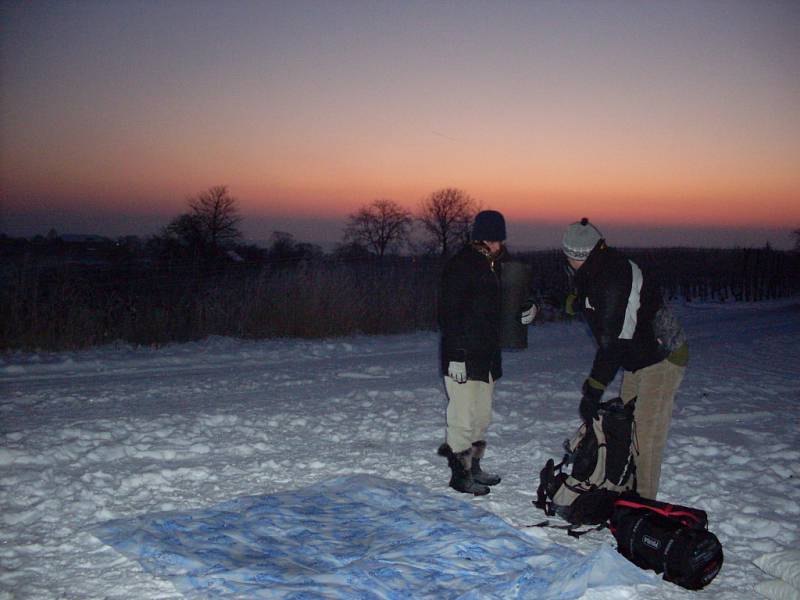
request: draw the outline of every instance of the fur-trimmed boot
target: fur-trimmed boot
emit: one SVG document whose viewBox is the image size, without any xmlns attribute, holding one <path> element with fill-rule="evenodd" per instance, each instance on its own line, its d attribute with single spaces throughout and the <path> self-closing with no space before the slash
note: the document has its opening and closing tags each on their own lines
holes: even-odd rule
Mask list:
<svg viewBox="0 0 800 600">
<path fill-rule="evenodd" d="M 479 484 L 489 486 L 498 485 L 501 481 L 501 476 L 481 470 L 480 462 L 484 455 L 486 447 L 486 441 L 477 441 L 472 444 L 472 451 L 471 472 L 473 480 Z"/>
<path fill-rule="evenodd" d="M 471 469 L 472 461 L 472 447 L 466 450 L 455 454 L 447 443 L 443 443 L 439 448 L 437 452 L 440 456 L 446 457 L 452 474 L 450 479 L 449 486 L 460 492 L 472 494 L 478 496 L 488 494 L 490 491 L 489 487 L 476 482 L 473 478 Z"/>
</svg>

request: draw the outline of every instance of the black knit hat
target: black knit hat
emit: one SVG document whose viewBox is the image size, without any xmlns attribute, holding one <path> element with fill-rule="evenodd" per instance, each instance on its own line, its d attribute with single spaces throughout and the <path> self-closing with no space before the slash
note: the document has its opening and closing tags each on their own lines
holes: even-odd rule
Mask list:
<svg viewBox="0 0 800 600">
<path fill-rule="evenodd" d="M 502 241 L 506 239 L 506 227 L 504 217 L 500 212 L 492 210 L 484 210 L 477 214 L 473 224 L 471 237 L 473 241 Z"/>
</svg>

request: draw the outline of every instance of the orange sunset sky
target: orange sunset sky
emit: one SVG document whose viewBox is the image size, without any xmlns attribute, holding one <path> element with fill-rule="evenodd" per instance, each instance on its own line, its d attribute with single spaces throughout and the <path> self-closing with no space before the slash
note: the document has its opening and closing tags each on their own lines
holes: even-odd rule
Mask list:
<svg viewBox="0 0 800 600">
<path fill-rule="evenodd" d="M 504 211 L 514 240 L 523 245 L 554 246 L 565 224 L 586 215 L 622 243 L 664 245 L 792 245 L 791 230 L 800 227 L 800 3 L 792 1 L 549 2 L 344 2 L 144 2 L 3 2 L 0 50 L 0 232 L 15 236 L 48 232 L 150 235 L 185 210 L 187 197 L 214 185 L 227 185 L 238 201 L 247 239 L 266 240 L 273 230 L 288 231 L 304 242 L 338 241 L 348 213 L 377 198 L 390 198 L 413 210 L 425 196 L 442 187 L 460 187 L 486 207 Z"/>
</svg>

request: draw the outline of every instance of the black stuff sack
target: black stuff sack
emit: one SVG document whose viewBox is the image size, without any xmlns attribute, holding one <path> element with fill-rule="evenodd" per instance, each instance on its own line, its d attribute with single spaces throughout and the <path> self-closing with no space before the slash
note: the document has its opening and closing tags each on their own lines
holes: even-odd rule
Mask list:
<svg viewBox="0 0 800 600">
<path fill-rule="evenodd" d="M 718 538 L 708 530 L 707 514 L 702 510 L 642 498 L 635 494 L 624 494 L 614 502 L 614 508 L 610 522 L 610 529 L 618 544 L 617 550 L 629 560 L 641 568 L 650 569 L 663 576 L 665 580 L 690 590 L 700 589 L 708 585 L 720 571 L 723 561 L 723 551 Z"/>
</svg>

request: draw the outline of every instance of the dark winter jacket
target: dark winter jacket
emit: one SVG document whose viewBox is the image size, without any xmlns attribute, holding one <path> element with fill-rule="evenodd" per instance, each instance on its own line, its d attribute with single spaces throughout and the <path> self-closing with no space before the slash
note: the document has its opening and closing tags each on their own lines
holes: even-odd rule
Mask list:
<svg viewBox="0 0 800 600">
<path fill-rule="evenodd" d="M 447 375 L 449 361 L 466 362 L 467 379 L 488 382 L 490 373 L 494 381 L 502 376 L 500 341 L 501 319 L 501 301 L 500 270 L 503 257 L 492 259 L 474 244 L 469 244 L 447 261 L 442 273 L 438 305 L 438 319 L 441 335 L 441 362 L 442 374 Z"/>
<path fill-rule="evenodd" d="M 634 371 L 654 364 L 666 358 L 679 346 L 686 343 L 683 331 L 664 304 L 660 288 L 633 262 L 601 240 L 575 275 L 575 283 L 577 296 L 576 307 L 583 312 L 598 345 L 590 377 L 605 387 L 611 382 L 619 368 Z"/>
</svg>

